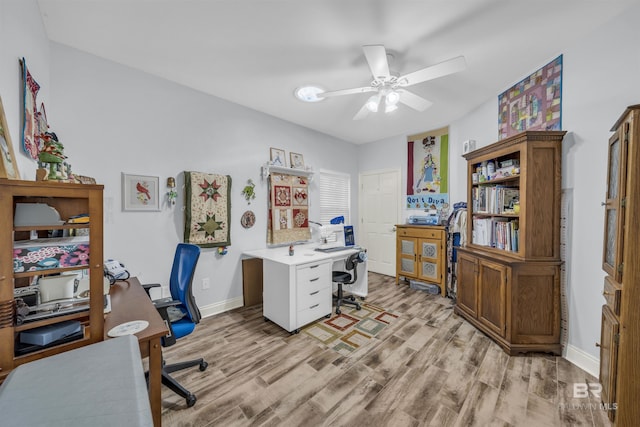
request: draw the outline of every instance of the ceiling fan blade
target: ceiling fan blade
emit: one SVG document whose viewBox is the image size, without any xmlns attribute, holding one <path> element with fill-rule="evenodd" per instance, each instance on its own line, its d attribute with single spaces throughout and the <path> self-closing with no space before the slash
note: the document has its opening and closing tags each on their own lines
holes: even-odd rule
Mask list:
<svg viewBox="0 0 640 427">
<path fill-rule="evenodd" d="M 400 94 L 399 102 L 400 102 L 418 111 L 424 111 L 432 105 L 432 102 L 429 101 L 413 93 L 403 89 L 399 89 L 398 91 Z"/>
<path fill-rule="evenodd" d="M 358 88 L 348 89 L 333 91 L 318 93 L 316 97 L 323 98 L 346 95 L 350 94 L 363 93 L 374 91 L 378 90 L 370 85 L 366 87 L 362 87 Z"/>
<path fill-rule="evenodd" d="M 386 48 L 382 45 L 365 45 L 363 48 L 364 53 L 374 79 L 379 79 L 383 80 L 390 78 L 390 73 L 387 59 Z"/>
<path fill-rule="evenodd" d="M 356 114 L 353 118 L 353 120 L 360 120 L 366 117 L 369 113 L 370 112 L 366 104 L 362 106 L 362 108 Z"/>
<path fill-rule="evenodd" d="M 461 71 L 466 68 L 466 62 L 464 56 L 460 56 L 405 75 L 398 78 L 399 85 L 403 87 L 410 86 L 419 83 L 434 79 Z"/>
</svg>

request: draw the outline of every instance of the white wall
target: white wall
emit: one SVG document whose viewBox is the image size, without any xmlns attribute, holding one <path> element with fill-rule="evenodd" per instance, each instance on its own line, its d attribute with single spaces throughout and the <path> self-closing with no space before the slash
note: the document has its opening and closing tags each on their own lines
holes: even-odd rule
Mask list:
<svg viewBox="0 0 640 427">
<path fill-rule="evenodd" d="M 354 145 L 132 69 L 52 42 L 51 49 L 51 91 L 55 109 L 50 114 L 54 129 L 62 142 L 75 172 L 94 177 L 105 186 L 105 256 L 119 259 L 136 275 L 148 283 L 167 283 L 175 245 L 183 239 L 183 171 L 197 171 L 230 175 L 233 179 L 231 202 L 231 244 L 227 255 L 219 256 L 216 249 L 203 249 L 194 280 L 194 293 L 201 308 L 242 297 L 241 251 L 266 247 L 267 187 L 260 175 L 261 167 L 269 158 L 269 147 L 275 147 L 303 154 L 306 164 L 317 170 L 324 168 L 352 174 L 353 193 L 357 195 L 356 150 Z M 177 176 L 179 197 L 175 207 L 162 206 L 162 212 L 121 212 L 121 172 L 159 176 L 163 191 L 167 176 Z M 312 182 L 310 188 L 310 218 L 317 218 L 319 212 L 317 183 Z M 256 185 L 257 198 L 248 204 L 240 193 L 250 177 Z M 257 220 L 253 229 L 243 229 L 239 218 L 248 208 L 255 212 Z M 203 278 L 211 278 L 211 289 L 203 290 L 200 285 Z M 354 195 L 353 214 L 357 217 L 357 200 Z"/>
<path fill-rule="evenodd" d="M 35 176 L 35 170 L 31 160 L 21 151 L 22 119 L 22 87 L 21 68 L 18 62 L 20 58 L 24 57 L 30 72 L 41 88 L 38 93 L 38 108 L 43 101 L 48 112 L 50 83 L 49 76 L 49 43 L 44 30 L 38 6 L 35 0 L 0 0 L 0 94 L 7 119 L 7 123 L 13 144 L 20 174 L 22 179 L 33 180 Z"/>
<path fill-rule="evenodd" d="M 611 127 L 623 112 L 625 107 L 640 102 L 640 87 L 637 82 L 640 71 L 640 58 L 636 41 L 640 38 L 640 29 L 637 24 L 640 14 L 640 4 L 609 24 L 594 32 L 580 44 L 567 51 L 564 57 L 566 76 L 563 87 L 563 127 L 572 133 L 565 141 L 564 187 L 573 193 L 571 246 L 569 272 L 570 278 L 569 295 L 569 343 L 595 357 L 599 355 L 595 343 L 600 341 L 600 312 L 604 301 L 602 294 L 604 273 L 601 268 L 604 213 L 601 203 L 605 200 L 606 184 L 607 148 Z"/>
<path fill-rule="evenodd" d="M 570 233 L 567 252 L 569 323 L 569 351 L 581 358 L 582 366 L 597 374 L 598 349 L 593 345 L 600 340 L 600 312 L 604 301 L 601 294 L 604 274 L 601 268 L 603 228 L 603 209 L 600 205 L 605 196 L 607 145 L 611 127 L 627 106 L 640 103 L 640 86 L 637 79 L 640 74 L 640 58 L 637 47 L 640 31 L 637 22 L 640 18 L 640 4 L 608 23 L 563 52 L 563 126 L 568 132 L 563 142 L 563 188 L 570 198 L 571 208 L 569 226 Z M 495 96 L 466 116 L 450 124 L 450 200 L 453 202 L 466 199 L 465 162 L 461 156 L 463 140 L 475 139 L 479 148 L 497 140 L 497 92 Z M 382 168 L 390 158 L 401 166 L 406 181 L 406 136 L 399 136 L 359 147 L 361 171 Z M 505 89 L 515 82 L 505 82 Z"/>
</svg>

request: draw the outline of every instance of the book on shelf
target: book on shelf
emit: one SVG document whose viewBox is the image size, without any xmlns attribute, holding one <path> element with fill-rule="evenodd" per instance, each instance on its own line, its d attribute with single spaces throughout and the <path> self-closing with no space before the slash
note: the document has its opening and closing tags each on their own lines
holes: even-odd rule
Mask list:
<svg viewBox="0 0 640 427">
<path fill-rule="evenodd" d="M 482 213 L 489 213 L 487 205 L 487 188 L 483 186 L 478 187 L 474 187 L 472 190 L 473 194 L 472 200 L 473 198 L 473 212 Z"/>
<path fill-rule="evenodd" d="M 90 222 L 90 218 L 88 214 L 81 214 L 79 215 L 73 216 L 68 219 L 67 223 L 72 224 L 87 224 Z"/>
</svg>

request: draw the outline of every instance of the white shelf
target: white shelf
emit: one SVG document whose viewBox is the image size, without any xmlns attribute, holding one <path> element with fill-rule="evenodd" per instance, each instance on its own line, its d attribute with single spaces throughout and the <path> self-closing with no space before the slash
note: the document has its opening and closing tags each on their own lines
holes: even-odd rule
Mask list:
<svg viewBox="0 0 640 427">
<path fill-rule="evenodd" d="M 262 178 L 263 180 L 267 178 L 271 172 L 300 176 L 306 176 L 310 181 L 314 172 L 310 169 L 299 169 L 272 165 L 269 163 L 265 163 L 262 167 Z"/>
</svg>

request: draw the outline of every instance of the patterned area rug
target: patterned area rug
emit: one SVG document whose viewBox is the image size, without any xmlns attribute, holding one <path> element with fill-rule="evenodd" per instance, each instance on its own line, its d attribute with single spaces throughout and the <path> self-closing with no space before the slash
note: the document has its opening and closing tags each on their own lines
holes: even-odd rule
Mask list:
<svg viewBox="0 0 640 427">
<path fill-rule="evenodd" d="M 341 306 L 342 314 L 336 315 L 334 310 L 330 319 L 322 319 L 303 327 L 302 332 L 310 336 L 343 355 L 347 356 L 359 348 L 365 345 L 375 336 L 399 316 L 373 304 L 362 302 L 360 311 L 348 306 Z"/>
</svg>

